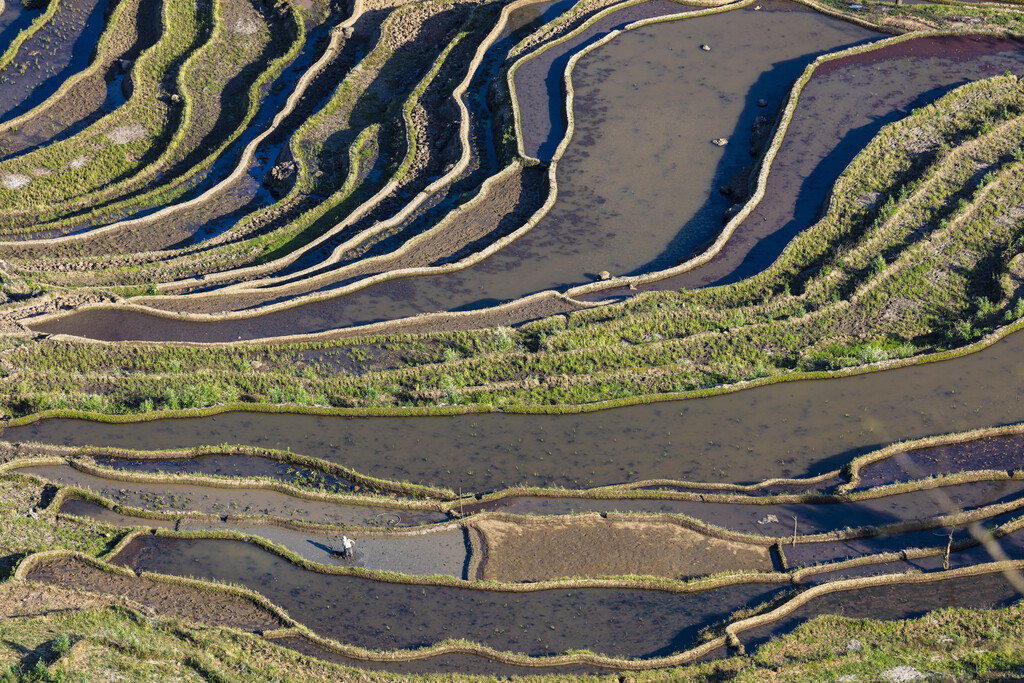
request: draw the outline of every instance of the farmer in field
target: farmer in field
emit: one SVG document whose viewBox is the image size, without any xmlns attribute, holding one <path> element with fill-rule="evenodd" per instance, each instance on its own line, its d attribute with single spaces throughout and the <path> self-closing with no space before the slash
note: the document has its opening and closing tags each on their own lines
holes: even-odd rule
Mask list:
<svg viewBox="0 0 1024 683">
<path fill-rule="evenodd" d="M 344 558 L 349 558 L 353 557 L 354 553 L 354 545 L 355 541 L 343 535 L 342 542 L 343 547 L 340 555 Z"/>
</svg>

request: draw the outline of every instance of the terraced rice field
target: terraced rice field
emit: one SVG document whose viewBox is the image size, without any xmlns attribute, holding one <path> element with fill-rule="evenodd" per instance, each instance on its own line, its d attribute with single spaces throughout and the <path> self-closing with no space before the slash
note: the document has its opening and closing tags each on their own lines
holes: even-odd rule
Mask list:
<svg viewBox="0 0 1024 683">
<path fill-rule="evenodd" d="M 847 3 L 836 0 L 196 0 L 0 2 L 0 680 L 402 680 L 447 677 L 631 680 L 1003 680 L 1024 670 L 1024 353 L 1024 11 L 1014 3 Z"/>
</svg>

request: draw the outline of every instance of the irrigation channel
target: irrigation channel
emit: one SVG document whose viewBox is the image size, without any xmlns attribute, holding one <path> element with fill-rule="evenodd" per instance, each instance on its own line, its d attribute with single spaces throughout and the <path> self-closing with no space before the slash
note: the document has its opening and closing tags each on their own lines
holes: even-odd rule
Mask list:
<svg viewBox="0 0 1024 683">
<path fill-rule="evenodd" d="M 355 334 L 349 327 L 447 333 L 614 306 L 650 290 L 707 289 L 758 278 L 798 239 L 824 222 L 840 177 L 884 130 L 970 82 L 987 79 L 1014 93 L 1024 72 L 1024 46 L 1014 34 L 973 28 L 992 19 L 825 7 L 813 2 L 550 2 L 298 3 L 53 0 L 48 10 L 8 5 L 0 15 L 0 102 L 0 329 L 17 341 L 0 345 L 0 381 L 21 393 L 19 353 L 109 342 L 142 358 L 167 342 L 222 344 Z M 951 114 L 940 133 L 902 131 L 939 150 L 899 199 L 911 205 L 928 185 L 959 213 L 941 214 L 901 242 L 889 214 L 865 228 L 865 244 L 882 243 L 879 264 L 815 311 L 787 284 L 743 304 L 742 322 L 688 333 L 692 342 L 851 313 L 833 340 L 863 360 L 905 341 L 914 354 L 976 343 L 975 352 L 794 381 L 709 382 L 695 399 L 671 394 L 621 407 L 523 405 L 426 416 L 376 408 L 217 405 L 166 419 L 91 420 L 33 414 L 71 399 L 57 392 L 8 404 L 19 418 L 0 423 L 0 485 L 35 496 L 25 518 L 98 541 L 88 552 L 34 547 L 1 557 L 12 581 L 74 588 L 158 617 L 232 629 L 325 662 L 401 674 L 584 675 L 660 669 L 746 653 L 822 614 L 901 620 L 948 607 L 1005 609 L 1024 596 L 1024 335 L 1019 329 L 1024 273 L 1014 231 L 984 281 L 956 241 L 974 214 L 1006 209 L 1021 146 L 1004 144 L 1022 116 L 1011 98 L 973 128 Z M 875 338 L 858 299 L 920 252 L 939 254 L 951 244 L 958 254 L 936 282 L 963 288 L 962 324 L 945 334 L 908 332 L 890 315 L 884 350 L 860 342 Z M 96 393 L 146 372 L 119 366 L 113 381 L 80 370 Z M 247 358 L 231 370 L 197 371 L 195 381 L 261 373 Z M 796 273 L 821 289 L 847 275 L 818 266 Z M 697 365 L 682 348 L 651 374 L 688 371 Z M 45 184 L 68 198 L 37 208 L 24 200 Z M 127 142 L 103 128 L 148 111 L 147 126 L 119 128 Z M 963 156 L 977 172 L 964 181 L 943 165 Z M 857 259 L 859 245 L 837 240 L 834 263 Z M 730 361 L 704 361 L 706 377 L 732 377 Z M 371 375 L 354 360 L 336 368 L 339 377 Z M 1019 224 L 1024 208 L 1012 205 L 1000 226 Z M 97 157 L 117 171 L 110 179 L 88 164 Z M 192 80 L 223 84 L 218 98 Z M 954 101 L 973 116 L 974 98 Z M 532 369 L 505 383 L 531 382 Z M 90 405 L 116 405 L 97 393 Z"/>
</svg>

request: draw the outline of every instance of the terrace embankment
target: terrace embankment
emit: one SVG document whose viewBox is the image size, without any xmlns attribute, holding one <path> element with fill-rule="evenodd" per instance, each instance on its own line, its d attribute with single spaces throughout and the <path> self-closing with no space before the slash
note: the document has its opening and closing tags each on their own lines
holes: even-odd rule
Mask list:
<svg viewBox="0 0 1024 683">
<path fill-rule="evenodd" d="M 526 155 L 546 161 L 551 161 L 565 134 L 565 91 L 563 81 L 566 68 L 573 54 L 597 42 L 615 30 L 622 30 L 634 22 L 699 10 L 697 6 L 689 6 L 667 0 L 651 0 L 613 11 L 580 30 L 587 21 L 581 22 L 580 27 L 565 33 L 564 37 L 544 44 L 534 52 L 523 55 L 514 75 L 515 96 L 519 104 L 519 131 Z M 587 65 L 580 64 L 580 73 L 574 76 L 574 84 L 578 87 Z"/>
<path fill-rule="evenodd" d="M 66 465 L 25 467 L 17 471 L 56 483 L 88 489 L 121 505 L 171 514 L 188 510 L 210 514 L 244 517 L 269 516 L 295 521 L 346 526 L 415 526 L 445 521 L 448 515 L 421 509 L 404 509 L 400 506 L 379 507 L 344 504 L 343 499 L 324 496 L 328 500 L 290 496 L 276 491 L 247 488 L 224 488 L 184 483 L 151 483 L 116 479 L 117 472 L 110 472 L 110 478 L 87 473 Z"/>
<path fill-rule="evenodd" d="M 949 579 L 932 583 L 870 587 L 819 596 L 787 615 L 766 625 L 740 632 L 738 637 L 746 649 L 751 650 L 766 642 L 769 638 L 790 632 L 798 625 L 821 614 L 841 615 L 853 619 L 911 619 L 931 611 L 948 608 L 967 607 L 978 609 L 995 609 L 1010 606 L 1019 600 L 1020 596 L 1015 587 L 999 572 L 988 575 Z"/>
<path fill-rule="evenodd" d="M 134 540 L 113 563 L 125 563 L 134 570 L 187 575 L 223 582 L 239 583 L 258 592 L 318 634 L 361 647 L 387 650 L 428 645 L 449 638 L 464 638 L 502 650 L 543 656 L 580 648 L 634 658 L 659 656 L 690 648 L 702 626 L 722 620 L 736 610 L 753 606 L 780 591 L 779 587 L 760 585 L 731 586 L 694 593 L 675 594 L 656 591 L 575 588 L 509 593 L 440 586 L 377 582 L 352 576 L 322 574 L 301 569 L 267 551 L 237 541 L 177 539 L 148 536 Z M 605 628 L 594 630 L 593 623 L 607 624 Z"/>
<path fill-rule="evenodd" d="M 932 101 L 955 86 L 1005 72 L 1024 73 L 1024 51 L 1019 42 L 1010 38 L 989 36 L 944 36 L 920 38 L 821 64 L 803 89 L 781 147 L 771 166 L 763 198 L 735 231 L 720 252 L 709 262 L 677 276 L 640 286 L 635 290 L 618 289 L 589 293 L 586 299 L 633 294 L 650 289 L 665 290 L 723 284 L 742 280 L 767 268 L 798 233 L 815 223 L 839 176 L 881 127 Z"/>
<path fill-rule="evenodd" d="M 512 496 L 465 506 L 471 511 L 497 511 L 518 515 L 560 515 L 589 512 L 608 514 L 614 512 L 661 513 L 686 516 L 720 528 L 742 533 L 781 538 L 792 536 L 796 525 L 801 534 L 825 533 L 846 528 L 874 527 L 943 515 L 1016 500 L 1024 489 L 1024 482 L 1003 479 L 999 481 L 985 481 L 931 488 L 936 482 L 923 481 L 924 490 L 905 492 L 878 490 L 871 492 L 870 497 L 857 497 L 847 500 L 825 496 L 794 497 L 788 502 L 775 502 L 772 497 L 731 496 L 726 499 L 713 498 L 713 494 L 689 494 L 692 500 L 652 499 L 596 499 Z M 1017 464 L 1024 464 L 1023 457 Z"/>
<path fill-rule="evenodd" d="M 907 451 L 890 458 L 861 466 L 858 470 L 858 488 L 868 488 L 896 481 L 903 481 L 970 470 L 987 469 L 1012 471 L 1024 466 L 1024 437 L 1018 435 L 1000 436 Z"/>
<path fill-rule="evenodd" d="M 450 674 L 491 676 L 503 679 L 515 676 L 529 676 L 550 675 L 559 676 L 607 674 L 608 670 L 588 666 L 540 667 L 510 665 L 467 654 L 446 654 L 423 659 L 407 661 L 371 661 L 347 657 L 300 637 L 284 638 L 275 638 L 272 642 L 316 659 L 359 669 L 381 671 L 407 675 L 428 674 Z"/>
<path fill-rule="evenodd" d="M 167 97 L 167 120 L 160 121 L 157 99 L 163 93 L 150 90 L 133 99 L 136 109 L 118 112 L 119 127 L 107 120 L 103 136 L 96 129 L 7 163 L 4 169 L 13 172 L 35 162 L 49 168 L 53 172 L 4 197 L 8 210 L 3 218 L 6 231 L 83 230 L 113 216 L 116 220 L 177 198 L 191 181 L 204 172 L 240 136 L 256 114 L 263 86 L 280 73 L 283 66 L 294 59 L 304 38 L 296 12 L 289 4 L 278 9 L 246 0 L 219 0 L 208 10 L 214 19 L 201 48 L 189 50 L 174 75 L 174 92 Z M 60 162 L 70 157 L 86 159 L 74 167 Z M 159 70 L 148 76 L 163 80 L 169 73 Z M 155 108 L 158 118 L 146 117 L 147 110 Z M 226 106 L 230 100 L 245 106 Z"/>
<path fill-rule="evenodd" d="M 0 45 L 12 46 L 17 36 L 30 27 L 43 13 L 43 9 L 38 7 L 26 8 L 22 2 L 5 2 L 3 11 L 0 11 Z"/>
<path fill-rule="evenodd" d="M 476 578 L 504 581 L 538 581 L 561 577 L 584 576 L 643 575 L 683 578 L 707 575 L 728 571 L 754 570 L 771 571 L 772 562 L 767 548 L 708 536 L 674 523 L 641 517 L 595 515 L 559 518 L 491 518 L 470 522 L 470 528 L 480 534 L 483 560 Z"/>
<path fill-rule="evenodd" d="M 211 418 L 165 420 L 140 424 L 107 424 L 55 419 L 5 430 L 0 435 L 6 441 L 123 447 L 140 450 L 193 447 L 213 443 L 233 443 L 283 449 L 328 460 L 383 479 L 429 483 L 483 493 L 517 484 L 579 488 L 650 479 L 746 482 L 823 473 L 840 468 L 855 457 L 896 441 L 1024 422 L 1018 378 L 1024 371 L 1024 334 L 1014 334 L 979 352 L 951 360 L 841 378 L 773 384 L 696 400 L 657 403 L 573 416 L 488 414 L 411 418 L 371 417 L 367 419 L 256 413 L 230 413 Z M 442 462 L 429 454 L 446 453 Z"/>
<path fill-rule="evenodd" d="M 253 631 L 269 630 L 280 626 L 281 622 L 275 615 L 247 599 L 222 591 L 210 590 L 182 584 L 145 578 L 99 568 L 78 557 L 70 557 L 39 564 L 28 573 L 28 580 L 60 586 L 74 586 L 81 590 L 113 596 L 139 604 L 161 616 L 174 616 L 191 622 L 210 623 Z"/>
<path fill-rule="evenodd" d="M 161 2 L 157 0 L 131 0 L 117 4 L 97 47 L 97 54 L 90 67 L 64 82 L 55 94 L 33 110 L 0 125 L 0 158 L 10 157 L 73 135 L 124 103 L 131 92 L 132 68 L 136 59 L 157 41 L 161 32 Z"/>
<path fill-rule="evenodd" d="M 442 265 L 464 258 L 518 228 L 544 203 L 547 178 L 546 168 L 515 166 L 490 182 L 480 196 L 467 205 L 456 209 L 437 226 L 401 246 L 395 251 L 365 260 L 355 262 L 332 271 L 329 285 L 323 286 L 326 291 L 351 284 L 361 279 L 400 269 Z M 155 297 L 145 301 L 147 306 L 160 310 L 194 313 L 216 313 L 227 310 L 243 310 L 288 299 L 275 289 L 267 292 L 247 291 L 173 297 Z M 296 287 L 288 287 L 288 296 L 317 288 L 316 282 L 306 285 L 304 280 L 299 280 Z M 261 324 L 275 327 L 274 320 L 261 320 Z"/>
<path fill-rule="evenodd" d="M 747 129 L 759 110 L 756 98 L 719 97 L 722 93 L 755 90 L 779 100 L 793 77 L 819 53 L 868 38 L 871 32 L 807 11 L 755 11 L 750 9 L 628 31 L 593 54 L 596 61 L 614 51 L 610 67 L 597 61 L 585 67 L 595 72 L 579 89 L 578 108 L 597 111 L 614 108 L 614 115 L 577 117 L 580 126 L 614 124 L 646 132 L 626 148 L 614 148 L 620 137 L 603 134 L 599 128 L 579 130 L 567 156 L 560 161 L 559 203 L 536 227 L 484 262 L 460 272 L 372 286 L 339 306 L 337 301 L 314 303 L 255 319 L 207 323 L 175 321 L 176 336 L 221 341 L 314 332 L 368 322 L 405 317 L 434 310 L 476 308 L 542 290 L 588 281 L 601 269 L 627 273 L 632 268 L 610 259 L 632 259 L 638 266 L 658 256 L 679 232 L 679 189 L 671 170 L 673 154 L 661 149 L 665 128 L 656 125 L 634 105 L 638 98 L 659 104 L 653 110 L 666 112 L 708 107 L 690 114 L 709 120 L 742 119 Z M 745 151 L 712 146 L 708 131 L 692 129 L 692 136 L 672 139 L 711 174 L 708 185 L 693 183 L 692 203 L 695 210 L 706 201 L 708 187 L 724 184 L 749 160 Z M 126 312 L 108 331 L 128 339 L 161 339 L 160 322 L 149 316 Z M 656 57 L 660 64 L 644 77 L 644 93 L 636 91 L 629 67 Z M 631 182 L 613 202 L 618 208 L 613 216 L 596 193 L 604 186 L 620 188 L 625 178 Z M 754 52 L 772 54 L 788 67 L 765 74 L 760 62 L 746 57 Z M 723 55 L 707 59 L 699 46 L 703 40 L 723 45 Z M 678 49 L 677 26 L 694 32 L 686 49 Z M 732 50 L 724 49 L 734 35 L 754 36 Z M 650 225 L 650 238 L 636 235 L 636 225 Z M 672 212 L 659 207 L 652 197 L 661 197 L 672 205 Z M 804 37 L 814 33 L 817 51 L 809 51 Z M 716 230 L 722 206 L 709 211 Z M 642 160 L 627 174 L 624 159 Z M 66 320 L 60 330 L 73 333 L 73 320 Z M 601 238 L 592 234 L 596 224 L 603 225 Z M 662 125 L 671 128 L 675 119 L 667 115 Z M 650 159 L 660 159 L 663 166 L 653 170 Z M 718 169 L 727 153 L 734 161 Z M 694 246 L 712 235 L 713 231 L 693 241 Z M 90 317 L 89 311 L 72 317 Z M 634 202 L 626 209 L 621 201 Z"/>
<path fill-rule="evenodd" d="M 284 520 L 266 517 L 229 517 L 219 520 L 187 511 L 170 520 L 123 514 L 98 503 L 68 496 L 60 505 L 59 513 L 84 518 L 115 527 L 161 528 L 193 533 L 231 534 L 235 537 L 256 538 L 272 543 L 307 561 L 327 566 L 350 567 L 412 575 L 444 575 L 459 579 L 465 578 L 469 550 L 463 529 L 445 527 L 407 534 L 396 533 L 392 525 L 401 522 L 401 511 L 382 515 L 372 520 L 387 530 L 378 531 L 370 528 L 345 531 L 306 525 L 290 525 Z M 356 542 L 357 549 L 351 558 L 339 555 L 344 535 Z M 119 505 L 116 510 L 125 511 Z"/>
<path fill-rule="evenodd" d="M 103 31 L 105 23 L 104 12 L 108 5 L 107 0 L 62 0 L 53 8 L 49 8 L 40 18 L 44 23 L 25 27 L 21 21 L 36 13 L 14 9 L 11 27 L 21 25 L 33 32 L 20 45 L 12 60 L 0 68 L 0 121 L 12 118 L 29 111 L 52 95 L 67 78 L 87 67 L 93 46 Z M 5 52 L 14 40 L 10 43 L 2 43 Z"/>
</svg>

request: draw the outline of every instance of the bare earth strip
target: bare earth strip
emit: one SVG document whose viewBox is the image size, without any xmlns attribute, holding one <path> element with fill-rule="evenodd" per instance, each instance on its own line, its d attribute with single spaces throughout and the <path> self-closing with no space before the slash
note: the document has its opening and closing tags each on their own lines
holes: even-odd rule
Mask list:
<svg viewBox="0 0 1024 683">
<path fill-rule="evenodd" d="M 772 564 L 767 548 L 713 538 L 667 521 L 653 521 L 640 517 L 591 515 L 566 517 L 490 519 L 471 523 L 483 539 L 485 557 L 481 568 L 483 580 L 534 581 L 573 576 L 649 575 L 679 578 L 713 574 L 727 570 L 772 570 Z"/>
</svg>

